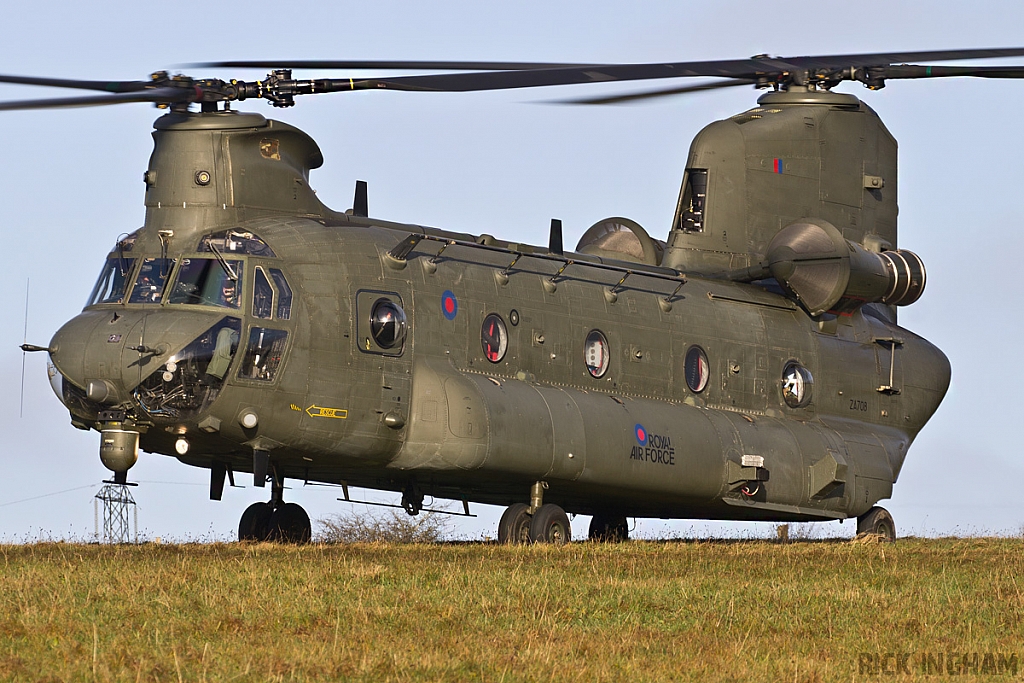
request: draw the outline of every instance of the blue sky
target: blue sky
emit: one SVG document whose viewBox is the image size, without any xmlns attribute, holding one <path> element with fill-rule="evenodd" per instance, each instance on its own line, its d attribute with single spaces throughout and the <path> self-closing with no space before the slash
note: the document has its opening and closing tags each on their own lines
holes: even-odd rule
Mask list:
<svg viewBox="0 0 1024 683">
<path fill-rule="evenodd" d="M 227 59 L 391 59 L 637 62 L 739 58 L 761 53 L 792 55 L 1021 45 L 1024 7 L 1014 2 L 936 3 L 889 2 L 876 11 L 840 2 L 659 2 L 269 3 L 258 1 L 167 6 L 138 3 L 17 3 L 5 11 L 5 39 L 0 45 L 1 73 L 92 79 L 134 79 L 192 62 Z M 1024 251 L 1020 119 L 1024 97 L 1023 82 L 952 79 L 894 83 L 878 93 L 845 84 L 878 111 L 900 144 L 900 245 L 921 254 L 930 272 L 922 300 L 901 312 L 901 323 L 944 349 L 953 364 L 953 383 L 945 402 L 913 447 L 889 504 L 901 533 L 1017 533 L 1024 520 L 1024 504 L 1011 494 L 1024 469 L 1019 461 L 1020 323 L 1013 279 Z M 355 179 L 368 180 L 371 215 L 544 244 L 549 218 L 561 217 L 570 247 L 591 224 L 607 216 L 629 216 L 660 238 L 667 233 L 690 140 L 707 123 L 753 106 L 757 94 L 746 87 L 622 107 L 569 107 L 541 103 L 574 94 L 641 89 L 628 85 L 468 94 L 365 92 L 306 98 L 284 112 L 253 100 L 242 107 L 295 124 L 317 139 L 327 161 L 310 178 L 320 197 L 336 210 L 349 207 Z M 87 536 L 93 528 L 92 496 L 107 473 L 97 458 L 98 434 L 76 431 L 48 387 L 42 354 L 28 357 L 23 418 L 18 418 L 26 278 L 31 278 L 28 341 L 44 345 L 59 326 L 81 309 L 113 239 L 143 223 L 143 175 L 151 148 L 150 126 L 159 113 L 146 104 L 115 107 L 0 114 L 4 150 L 0 162 L 0 227 L 7 262 L 0 272 L 4 326 L 0 329 L 0 416 L 6 487 L 0 491 L 0 539 Z M 145 454 L 134 470 L 140 527 L 151 538 L 229 538 L 244 507 L 264 494 L 252 488 L 228 490 L 220 504 L 206 500 L 208 475 L 165 456 Z M 641 532 L 736 534 L 766 528 L 652 521 L 640 523 Z M 329 488 L 289 492 L 314 518 L 346 510 Z M 480 519 L 456 521 L 455 532 L 468 537 L 492 536 L 500 509 L 482 508 Z M 259 71 L 188 69 L 188 74 L 254 79 Z M 42 96 L 47 90 L 0 86 L 0 99 Z M 586 519 L 574 521 L 575 536 L 586 535 Z"/>
</svg>

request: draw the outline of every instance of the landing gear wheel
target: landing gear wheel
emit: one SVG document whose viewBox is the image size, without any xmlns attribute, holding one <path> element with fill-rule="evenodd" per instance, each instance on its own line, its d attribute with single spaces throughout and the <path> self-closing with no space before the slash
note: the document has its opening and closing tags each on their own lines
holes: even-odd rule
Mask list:
<svg viewBox="0 0 1024 683">
<path fill-rule="evenodd" d="M 272 508 L 269 503 L 257 502 L 249 506 L 243 513 L 240 520 L 238 530 L 238 541 L 266 541 L 270 531 L 270 522 L 273 512 Z"/>
<path fill-rule="evenodd" d="M 571 529 L 567 515 L 559 506 L 552 504 L 545 504 L 534 513 L 530 524 L 530 539 L 534 542 L 561 545 L 569 543 L 571 539 Z"/>
<path fill-rule="evenodd" d="M 519 544 L 525 544 L 530 542 L 531 518 L 527 504 L 517 503 L 507 507 L 500 520 L 498 527 L 498 543 Z"/>
<path fill-rule="evenodd" d="M 269 539 L 276 542 L 302 544 L 310 541 L 311 535 L 311 525 L 309 517 L 305 510 L 299 505 L 295 503 L 285 503 L 275 510 L 269 521 Z"/>
<path fill-rule="evenodd" d="M 612 513 L 603 513 L 599 512 L 592 518 L 588 535 L 590 540 L 600 542 L 622 542 L 628 540 L 629 526 L 625 516 Z"/>
<path fill-rule="evenodd" d="M 896 529 L 894 521 L 890 513 L 882 507 L 874 506 L 868 512 L 858 518 L 857 531 L 858 535 L 864 533 L 878 535 L 888 542 L 894 542 L 896 539 Z"/>
</svg>

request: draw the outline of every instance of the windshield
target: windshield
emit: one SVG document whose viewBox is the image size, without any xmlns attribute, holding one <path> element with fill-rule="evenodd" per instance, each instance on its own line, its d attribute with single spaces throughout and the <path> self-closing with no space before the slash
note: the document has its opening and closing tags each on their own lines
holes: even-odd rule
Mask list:
<svg viewBox="0 0 1024 683">
<path fill-rule="evenodd" d="M 102 303 L 122 303 L 129 284 L 129 278 L 136 259 L 111 256 L 107 260 L 86 305 L 87 306 Z"/>
<path fill-rule="evenodd" d="M 243 269 L 242 260 L 220 260 L 209 258 L 184 258 L 182 262 L 175 282 L 170 292 L 168 302 L 172 304 L 187 304 L 210 305 L 238 309 L 240 304 Z"/>
<path fill-rule="evenodd" d="M 148 258 L 143 261 L 128 303 L 160 303 L 166 279 L 176 263 L 174 259 L 158 258 Z"/>
</svg>

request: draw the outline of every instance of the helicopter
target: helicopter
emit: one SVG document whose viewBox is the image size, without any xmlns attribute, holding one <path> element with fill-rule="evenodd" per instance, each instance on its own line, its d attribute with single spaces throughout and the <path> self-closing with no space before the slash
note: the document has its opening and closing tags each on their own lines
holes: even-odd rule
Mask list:
<svg viewBox="0 0 1024 683">
<path fill-rule="evenodd" d="M 100 432 L 100 459 L 122 484 L 142 449 L 210 470 L 210 497 L 218 501 L 236 473 L 251 472 L 256 487 L 270 487 L 269 501 L 250 504 L 239 520 L 239 540 L 306 541 L 312 532 L 304 509 L 284 500 L 286 479 L 341 486 L 397 492 L 408 514 L 420 513 L 426 496 L 450 500 L 507 506 L 497 529 L 501 542 L 569 542 L 568 514 L 592 514 L 591 539 L 625 540 L 629 517 L 794 521 L 857 520 L 858 530 L 895 540 L 896 523 L 878 502 L 890 497 L 910 445 L 942 401 L 950 381 L 949 362 L 938 348 L 897 324 L 897 307 L 914 303 L 926 288 L 922 259 L 897 245 L 896 142 L 872 109 L 855 97 L 832 89 L 847 80 L 878 90 L 893 79 L 965 76 L 1013 79 L 1024 68 L 924 66 L 903 63 L 1022 56 L 1016 48 L 625 65 L 474 62 L 218 62 L 202 67 L 271 68 L 264 81 L 201 79 L 159 72 L 146 81 L 110 82 L 0 76 L 0 82 L 93 90 L 97 95 L 0 103 L 3 110 L 150 102 L 169 111 L 155 122 L 155 148 L 145 175 L 146 224 L 117 238 L 83 312 L 60 328 L 48 345 L 21 347 L 49 353 L 51 383 L 76 428 Z M 232 109 L 232 102 L 261 98 L 278 107 L 292 106 L 299 95 L 381 89 L 453 92 L 702 76 L 724 80 L 582 101 L 595 104 L 737 86 L 768 89 L 753 108 L 703 128 L 690 147 L 673 222 L 663 242 L 626 217 L 611 217 L 592 225 L 572 252 L 563 249 L 561 223 L 552 219 L 549 244 L 540 246 L 370 217 L 366 183 L 357 182 L 351 209 L 338 213 L 319 202 L 308 180 L 324 157 L 312 138 L 288 124 Z M 292 69 L 431 69 L 469 72 L 368 79 L 293 80 Z"/>
</svg>

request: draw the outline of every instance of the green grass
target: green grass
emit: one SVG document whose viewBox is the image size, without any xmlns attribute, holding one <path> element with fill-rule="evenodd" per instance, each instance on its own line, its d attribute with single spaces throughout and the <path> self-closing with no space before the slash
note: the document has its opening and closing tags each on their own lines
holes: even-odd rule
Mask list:
<svg viewBox="0 0 1024 683">
<path fill-rule="evenodd" d="M 1024 542 L 1018 539 L 904 539 L 895 545 L 825 541 L 779 544 L 762 541 L 710 542 L 634 542 L 618 545 L 576 544 L 566 547 L 504 547 L 492 544 L 364 545 L 280 547 L 264 544 L 90 546 L 61 543 L 0 547 L 0 680 L 241 680 L 399 680 L 572 681 L 754 680 L 773 681 L 900 680 L 900 676 L 861 675 L 861 653 L 992 653 L 1017 656 L 1024 675 L 1024 602 L 1017 576 L 1024 574 Z M 916 680 L 925 680 L 912 659 Z"/>
</svg>

